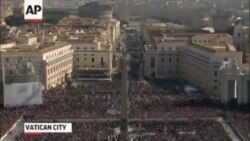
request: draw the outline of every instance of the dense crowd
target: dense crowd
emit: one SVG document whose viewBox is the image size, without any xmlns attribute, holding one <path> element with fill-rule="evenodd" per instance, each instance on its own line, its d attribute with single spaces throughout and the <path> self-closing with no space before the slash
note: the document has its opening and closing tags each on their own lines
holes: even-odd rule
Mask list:
<svg viewBox="0 0 250 141">
<path fill-rule="evenodd" d="M 154 123 L 144 123 L 147 128 L 147 130 L 152 130 L 152 126 L 152 124 L 155 125 L 153 128 L 154 129 L 158 130 L 155 135 L 151 137 L 151 141 L 202 141 L 230 141 L 230 139 L 227 134 L 223 128 L 220 124 L 220 123 L 213 121 L 204 121 L 196 120 L 194 121 L 188 121 L 168 122 L 157 124 Z"/>
<path fill-rule="evenodd" d="M 131 117 L 214 117 L 218 116 L 219 113 L 222 112 L 220 109 L 216 109 L 205 107 L 196 106 L 196 107 L 190 105 L 197 103 L 197 104 L 203 99 L 202 95 L 195 93 L 188 94 L 184 93 L 177 94 L 171 91 L 164 90 L 161 88 L 150 83 L 146 81 L 139 81 L 134 84 L 131 88 L 130 93 L 131 112 L 130 113 Z"/>
<path fill-rule="evenodd" d="M 8 129 L 9 129 L 14 122 L 19 118 L 23 116 L 28 120 L 32 121 L 38 119 L 47 119 L 84 118 L 115 118 L 120 115 L 106 112 L 109 110 L 116 110 L 120 109 L 119 105 L 120 101 L 119 89 L 120 89 L 120 81 L 113 81 L 111 82 L 93 82 L 87 83 L 80 85 L 76 88 L 72 88 L 66 89 L 60 87 L 47 91 L 43 93 L 43 104 L 41 105 L 28 106 L 14 107 L 5 108 L 3 111 L 0 111 L 0 116 L 4 118 L 0 118 L 2 124 L 0 126 L 1 135 Z"/>
<path fill-rule="evenodd" d="M 114 129 L 118 127 L 119 126 L 118 122 L 103 122 L 101 123 L 99 122 L 83 123 L 76 122 L 72 124 L 72 135 L 71 133 L 61 134 L 43 134 L 29 135 L 21 134 L 20 136 L 16 137 L 16 141 L 62 141 L 98 141 L 103 140 L 118 139 L 118 135 L 116 135 Z"/>
<path fill-rule="evenodd" d="M 39 121 L 39 119 L 50 119 L 54 120 L 61 119 L 72 119 L 95 118 L 120 118 L 121 101 L 120 90 L 121 82 L 117 80 L 114 80 L 110 82 L 91 82 L 79 84 L 76 88 L 71 87 L 67 88 L 58 87 L 43 93 L 43 105 L 26 106 L 7 108 L 0 112 L 0 120 L 2 124 L 0 126 L 0 134 L 2 135 L 21 115 L 28 121 Z M 192 118 L 199 117 L 227 117 L 227 120 L 234 124 L 237 129 L 247 138 L 249 138 L 249 114 L 227 110 L 216 107 L 207 106 L 204 102 L 204 98 L 202 95 L 195 93 L 187 94 L 183 92 L 178 94 L 172 91 L 167 90 L 151 82 L 142 79 L 138 81 L 131 81 L 129 92 L 129 118 L 169 118 L 188 117 Z M 182 140 L 180 139 L 172 139 L 175 140 Z"/>
<path fill-rule="evenodd" d="M 161 121 L 155 122 L 141 122 L 138 121 L 129 123 L 129 137 L 131 141 L 146 141 L 144 140 L 153 141 L 213 141 L 231 141 L 227 134 L 224 130 L 220 123 L 213 121 L 189 120 L 187 121 L 167 121 L 159 122 Z M 42 141 L 46 140 L 51 141 L 58 141 L 56 140 L 65 141 L 120 141 L 120 137 L 119 132 L 120 134 L 119 122 L 107 122 L 103 123 L 97 122 L 91 123 L 73 123 L 73 134 L 42 134 L 34 136 L 29 136 L 22 134 L 16 138 L 16 141 Z"/>
</svg>

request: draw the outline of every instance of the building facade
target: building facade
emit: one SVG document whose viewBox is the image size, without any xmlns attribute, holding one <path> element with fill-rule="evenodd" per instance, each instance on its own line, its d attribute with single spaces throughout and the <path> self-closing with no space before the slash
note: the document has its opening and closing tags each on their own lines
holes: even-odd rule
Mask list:
<svg viewBox="0 0 250 141">
<path fill-rule="evenodd" d="M 74 62 L 73 60 L 74 75 L 77 80 L 86 80 L 105 79 L 110 80 L 111 78 L 113 67 L 113 59 L 112 46 L 110 45 L 105 46 L 101 44 L 101 42 L 96 41 L 92 41 L 90 42 L 78 40 L 79 41 L 70 41 L 74 50 Z"/>
<path fill-rule="evenodd" d="M 146 45 L 144 49 L 144 75 L 150 78 L 171 79 L 181 79 L 186 80 L 190 83 L 196 86 L 200 86 L 204 88 L 207 93 L 212 94 L 218 95 L 220 92 L 219 73 L 219 69 L 223 61 L 231 59 L 236 58 L 241 65 L 242 61 L 242 52 L 237 51 L 233 45 L 233 39 L 229 35 L 225 34 L 218 34 L 198 34 L 190 37 L 188 36 L 181 36 L 165 35 L 158 37 L 154 37 L 154 44 Z"/>
<path fill-rule="evenodd" d="M 75 16 L 64 17 L 58 24 L 58 29 L 64 33 L 61 37 L 57 39 L 64 41 L 68 41 L 72 46 L 74 50 L 73 75 L 76 80 L 111 80 L 112 75 L 113 71 L 113 66 L 115 50 L 120 36 L 120 21 L 113 19 L 104 19 L 100 20 L 91 18 L 82 18 Z"/>
<path fill-rule="evenodd" d="M 250 83 L 249 63 L 246 67 L 246 65 L 239 66 L 239 65 L 236 59 L 231 59 L 227 61 L 224 61 L 220 68 L 220 80 L 221 86 L 220 90 L 221 102 L 223 103 L 227 103 L 231 101 L 232 100 L 237 98 L 237 101 L 239 105 L 244 105 L 249 103 L 250 101 Z"/>
<path fill-rule="evenodd" d="M 1 58 L 3 63 L 15 62 L 17 63 L 23 61 L 28 62 L 32 62 L 34 65 L 35 70 L 36 74 L 40 80 L 43 84 L 43 88 L 46 90 L 50 89 L 59 85 L 63 84 L 66 80 L 71 78 L 73 59 L 73 49 L 72 49 L 70 44 L 69 44 L 65 42 L 63 43 L 50 44 L 44 45 L 40 45 L 35 48 L 32 46 L 28 47 L 28 48 L 23 45 L 18 45 L 14 47 L 11 49 L 1 50 Z"/>
</svg>

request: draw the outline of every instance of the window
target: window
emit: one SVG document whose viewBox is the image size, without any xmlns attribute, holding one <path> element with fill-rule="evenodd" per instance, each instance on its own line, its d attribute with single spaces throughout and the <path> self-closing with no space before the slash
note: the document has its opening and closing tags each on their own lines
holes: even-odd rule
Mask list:
<svg viewBox="0 0 250 141">
<path fill-rule="evenodd" d="M 170 64 L 172 60 L 170 59 L 172 58 L 169 58 L 169 62 Z"/>
<path fill-rule="evenodd" d="M 84 47 L 85 51 L 87 48 L 88 47 Z"/>
<path fill-rule="evenodd" d="M 176 73 L 177 74 L 180 72 L 177 70 Z"/>
<path fill-rule="evenodd" d="M 9 58 L 5 58 L 6 61 L 9 61 Z"/>
<path fill-rule="evenodd" d="M 102 56 L 101 59 L 101 65 L 104 65 L 104 61 Z"/>
<path fill-rule="evenodd" d="M 161 62 L 164 63 L 164 58 L 163 59 L 162 57 Z"/>
<path fill-rule="evenodd" d="M 169 47 L 170 52 L 172 49 L 172 47 Z"/>
<path fill-rule="evenodd" d="M 79 58 L 77 58 L 77 62 L 79 62 Z"/>
<path fill-rule="evenodd" d="M 179 58 L 178 57 L 176 61 L 177 61 L 178 64 L 179 62 Z"/>
<path fill-rule="evenodd" d="M 217 80 L 215 78 L 214 83 L 217 83 Z"/>
<path fill-rule="evenodd" d="M 155 72 L 153 70 L 150 74 L 150 76 L 154 78 L 155 76 Z"/>
<path fill-rule="evenodd" d="M 77 50 L 79 50 L 79 47 L 77 47 Z"/>
<path fill-rule="evenodd" d="M 86 61 L 87 59 L 85 56 L 84 60 Z"/>
<path fill-rule="evenodd" d="M 150 67 L 153 68 L 155 67 L 155 58 L 151 57 L 153 58 L 150 58 Z"/>
<path fill-rule="evenodd" d="M 214 90 L 217 90 L 217 86 L 214 86 Z"/>
<path fill-rule="evenodd" d="M 92 62 L 94 62 L 94 58 L 92 58 Z"/>
<path fill-rule="evenodd" d="M 168 71 L 169 74 L 173 73 L 171 72 L 173 71 Z"/>
<path fill-rule="evenodd" d="M 84 69 L 85 68 L 88 66 L 84 65 Z"/>
<path fill-rule="evenodd" d="M 77 69 L 79 66 L 80 65 L 77 65 Z"/>
<path fill-rule="evenodd" d="M 18 57 L 18 62 L 22 61 L 22 57 Z"/>
<path fill-rule="evenodd" d="M 93 68 L 96 66 L 92 65 L 92 69 Z"/>
<path fill-rule="evenodd" d="M 228 58 L 224 58 L 224 61 L 228 61 Z"/>
<path fill-rule="evenodd" d="M 92 47 L 92 50 L 94 50 L 94 47 Z"/>
<path fill-rule="evenodd" d="M 94 54 L 91 55 L 94 56 Z"/>
<path fill-rule="evenodd" d="M 214 71 L 214 76 L 217 76 L 218 74 L 218 72 L 216 71 Z"/>
</svg>

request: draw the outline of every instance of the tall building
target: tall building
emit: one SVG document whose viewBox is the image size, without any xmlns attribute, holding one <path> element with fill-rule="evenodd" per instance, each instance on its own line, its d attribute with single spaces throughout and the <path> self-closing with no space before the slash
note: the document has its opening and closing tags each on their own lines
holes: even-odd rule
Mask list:
<svg viewBox="0 0 250 141">
<path fill-rule="evenodd" d="M 92 80 L 99 79 L 110 80 L 112 76 L 113 72 L 114 54 L 118 39 L 120 35 L 120 22 L 115 19 L 105 19 L 99 20 L 91 18 L 82 18 L 75 16 L 70 16 L 62 19 L 57 25 L 60 31 L 64 33 L 59 39 L 60 40 L 68 41 L 72 46 L 74 50 L 73 73 L 74 78 L 78 80 Z"/>
<path fill-rule="evenodd" d="M 239 64 L 242 65 L 242 52 L 236 50 L 235 46 L 233 46 L 233 38 L 227 34 L 216 33 L 212 34 L 202 33 L 193 34 L 187 33 L 181 33 L 183 34 L 178 33 L 167 33 L 162 35 L 152 36 L 153 40 L 150 44 L 146 44 L 144 50 L 144 75 L 150 78 L 173 79 L 181 79 L 186 80 L 194 85 L 203 87 L 207 93 L 218 95 L 220 93 L 219 74 L 219 69 L 223 61 L 236 58 Z"/>
<path fill-rule="evenodd" d="M 65 42 L 48 44 L 44 44 L 40 45 L 33 42 L 32 43 L 30 42 L 29 44 L 25 43 L 9 43 L 1 44 L 1 58 L 3 63 L 14 62 L 18 62 L 16 63 L 23 61 L 32 62 L 34 65 L 35 70 L 37 73 L 38 77 L 43 84 L 43 88 L 46 90 L 57 86 L 63 84 L 66 80 L 71 78 L 73 58 L 73 50 L 71 47 L 71 45 Z M 26 38 L 24 37 L 19 37 L 22 38 Z"/>
<path fill-rule="evenodd" d="M 89 37 L 86 40 L 87 36 L 85 39 L 71 40 L 68 41 L 71 43 L 74 50 L 74 63 L 73 61 L 74 67 L 74 75 L 77 80 L 92 80 L 99 79 L 110 80 L 111 78 L 113 67 L 113 58 L 112 45 L 108 44 L 102 44 L 102 42 L 97 38 L 93 37 Z"/>
</svg>

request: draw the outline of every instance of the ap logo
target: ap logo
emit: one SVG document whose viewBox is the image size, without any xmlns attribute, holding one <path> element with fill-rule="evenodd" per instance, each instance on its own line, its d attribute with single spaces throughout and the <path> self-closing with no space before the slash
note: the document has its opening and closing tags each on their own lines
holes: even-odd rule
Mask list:
<svg viewBox="0 0 250 141">
<path fill-rule="evenodd" d="M 33 23 L 42 22 L 43 20 L 43 0 L 25 0 L 24 3 L 24 18 L 25 22 L 29 22 Z"/>
</svg>

